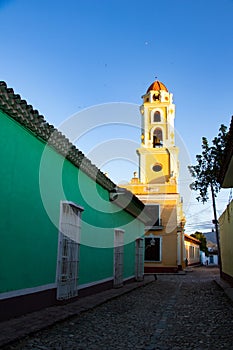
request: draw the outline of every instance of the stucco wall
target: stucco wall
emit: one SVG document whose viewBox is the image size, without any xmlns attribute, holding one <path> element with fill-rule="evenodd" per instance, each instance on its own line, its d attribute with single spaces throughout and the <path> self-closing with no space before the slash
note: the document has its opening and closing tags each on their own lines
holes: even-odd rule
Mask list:
<svg viewBox="0 0 233 350">
<path fill-rule="evenodd" d="M 222 214 L 219 219 L 220 231 L 220 245 L 221 251 L 222 267 L 222 271 L 226 274 L 233 278 L 233 201 L 231 201 L 231 202 L 227 207 L 225 211 Z"/>
<path fill-rule="evenodd" d="M 84 208 L 82 216 L 79 274 L 79 285 L 108 278 L 113 276 L 113 256 L 114 228 L 121 228 L 125 230 L 124 239 L 126 257 L 124 261 L 124 277 L 132 276 L 134 271 L 135 239 L 144 234 L 144 224 L 109 201 L 108 192 L 71 163 L 6 115 L 0 111 L 0 155 L 1 163 L 0 172 L 1 184 L 0 209 L 1 213 L 0 224 L 1 243 L 0 248 L 0 293 L 54 283 L 56 282 L 56 272 L 60 201 L 65 200 L 72 201 Z"/>
<path fill-rule="evenodd" d="M 200 255 L 200 245 L 199 245 L 194 242 L 190 242 L 186 240 L 185 239 L 185 244 L 186 258 L 188 261 L 188 265 L 197 264 L 199 264 L 201 262 Z"/>
</svg>

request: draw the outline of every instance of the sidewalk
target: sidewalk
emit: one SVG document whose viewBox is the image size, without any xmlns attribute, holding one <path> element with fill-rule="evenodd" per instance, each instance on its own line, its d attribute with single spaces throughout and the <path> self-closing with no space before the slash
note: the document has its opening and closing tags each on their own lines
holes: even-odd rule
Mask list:
<svg viewBox="0 0 233 350">
<path fill-rule="evenodd" d="M 1 347 L 35 332 L 53 325 L 70 317 L 79 315 L 81 313 L 91 309 L 108 301 L 122 295 L 130 292 L 135 289 L 143 286 L 155 281 L 154 275 L 145 275 L 143 281 L 139 282 L 134 282 L 126 284 L 122 288 L 111 289 L 89 296 L 81 298 L 74 302 L 60 306 L 54 306 L 19 317 L 0 323 L 0 347 Z"/>
<path fill-rule="evenodd" d="M 217 278 L 216 276 L 214 280 L 217 285 L 224 290 L 225 293 L 229 298 L 233 303 L 233 286 L 232 286 L 226 281 L 218 276 Z"/>
<path fill-rule="evenodd" d="M 225 280 L 224 279 L 220 277 L 220 271 L 217 276 L 213 277 L 213 281 L 221 288 L 232 302 L 233 302 L 233 286 Z M 210 269 L 218 267 L 217 268 L 219 269 L 218 265 L 209 265 L 204 267 L 208 270 L 209 269 Z"/>
</svg>

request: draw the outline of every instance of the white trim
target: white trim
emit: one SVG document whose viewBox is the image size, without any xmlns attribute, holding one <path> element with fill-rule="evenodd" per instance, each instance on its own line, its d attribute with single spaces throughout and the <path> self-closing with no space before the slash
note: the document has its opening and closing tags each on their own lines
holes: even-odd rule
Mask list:
<svg viewBox="0 0 233 350">
<path fill-rule="evenodd" d="M 70 201 L 61 200 L 60 203 L 61 204 L 68 204 L 75 207 L 81 211 L 84 211 L 84 208 L 83 207 L 78 205 L 74 202 Z"/>
<path fill-rule="evenodd" d="M 113 280 L 113 276 L 111 277 L 96 281 L 83 284 L 78 286 L 78 290 L 84 289 L 85 288 L 92 287 L 92 286 L 107 282 L 111 281 Z"/>
<path fill-rule="evenodd" d="M 125 230 L 121 228 L 114 228 L 114 231 L 119 231 L 123 233 L 124 235 L 125 231 Z"/>
<path fill-rule="evenodd" d="M 135 241 L 139 240 L 143 240 L 144 238 L 144 236 L 139 236 L 135 238 Z"/>
<path fill-rule="evenodd" d="M 57 285 L 56 283 L 50 283 L 52 284 L 43 285 L 35 287 L 23 289 L 8 292 L 4 292 L 0 294 L 0 300 L 10 298 L 21 296 L 29 294 L 37 293 L 43 291 L 45 291 L 50 289 L 54 289 L 58 286 Z"/>
</svg>

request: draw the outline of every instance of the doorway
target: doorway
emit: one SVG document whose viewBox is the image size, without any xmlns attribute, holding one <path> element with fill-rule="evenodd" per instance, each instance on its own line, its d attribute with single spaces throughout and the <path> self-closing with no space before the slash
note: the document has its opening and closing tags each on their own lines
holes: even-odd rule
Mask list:
<svg viewBox="0 0 233 350">
<path fill-rule="evenodd" d="M 59 236 L 58 245 L 57 268 L 57 299 L 60 300 L 68 299 L 77 296 L 78 292 L 78 269 L 79 257 L 80 235 L 80 230 L 81 214 L 84 209 L 80 207 L 71 202 L 61 202 L 60 213 L 60 219 Z"/>
</svg>

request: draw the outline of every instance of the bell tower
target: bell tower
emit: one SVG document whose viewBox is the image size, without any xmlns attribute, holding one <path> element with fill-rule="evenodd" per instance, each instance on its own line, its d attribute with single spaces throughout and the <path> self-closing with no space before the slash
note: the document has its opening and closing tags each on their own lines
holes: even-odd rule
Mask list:
<svg viewBox="0 0 233 350">
<path fill-rule="evenodd" d="M 185 266 L 184 233 L 185 218 L 183 211 L 182 200 L 180 196 L 178 186 L 179 172 L 178 149 L 175 144 L 175 132 L 174 128 L 175 110 L 175 106 L 173 102 L 173 96 L 162 82 L 156 80 L 149 87 L 144 95 L 142 96 L 143 102 L 140 108 L 141 116 L 141 144 L 137 151 L 139 158 L 139 178 L 136 172 L 129 183 L 121 186 L 128 189 L 138 197 L 145 205 L 145 209 L 149 215 L 150 219 L 145 228 L 144 242 L 145 250 L 145 257 L 144 270 L 146 273 L 167 272 L 176 272 Z"/>
<path fill-rule="evenodd" d="M 175 116 L 175 106 L 173 103 L 173 95 L 169 92 L 164 84 L 158 81 L 156 81 L 151 84 L 146 93 L 142 96 L 143 102 L 140 108 L 141 116 L 142 120 L 141 125 L 141 146 L 137 151 L 139 158 L 139 174 L 140 182 L 146 184 L 163 184 L 168 186 L 168 193 L 169 191 L 169 184 L 177 184 L 179 168 L 178 163 L 178 149 L 175 145 L 174 120 Z"/>
</svg>

